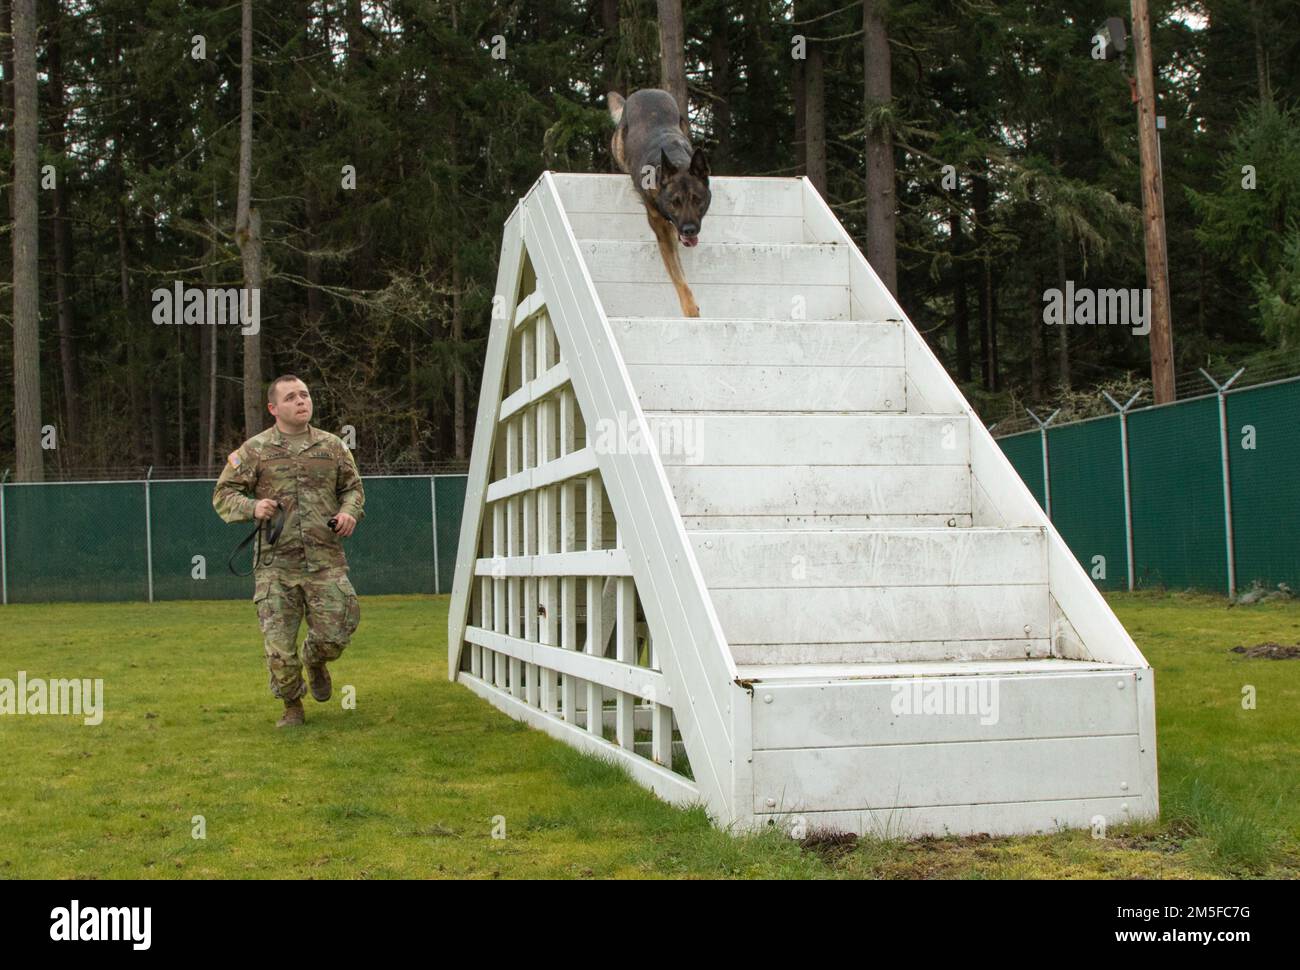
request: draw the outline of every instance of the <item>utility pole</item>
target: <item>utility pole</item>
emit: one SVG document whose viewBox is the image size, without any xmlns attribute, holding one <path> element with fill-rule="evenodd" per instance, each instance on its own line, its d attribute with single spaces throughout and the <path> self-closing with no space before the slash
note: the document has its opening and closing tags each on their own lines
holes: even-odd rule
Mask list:
<svg viewBox="0 0 1300 970">
<path fill-rule="evenodd" d="M 1164 404 L 1175 400 L 1171 319 L 1162 178 L 1156 125 L 1154 73 L 1150 34 L 1150 17 L 1148 0 L 1131 0 L 1132 29 L 1134 44 L 1139 130 L 1144 236 L 1148 286 L 1152 295 L 1149 339 L 1154 404 Z"/>
</svg>

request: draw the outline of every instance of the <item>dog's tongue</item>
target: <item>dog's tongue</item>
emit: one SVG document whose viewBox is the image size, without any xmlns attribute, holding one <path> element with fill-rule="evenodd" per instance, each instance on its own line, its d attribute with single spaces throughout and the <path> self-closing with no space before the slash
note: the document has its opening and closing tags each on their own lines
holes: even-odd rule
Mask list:
<svg viewBox="0 0 1300 970">
<path fill-rule="evenodd" d="M 695 247 L 698 243 L 698 235 L 692 236 L 687 236 L 679 233 L 679 240 L 685 247 Z"/>
</svg>

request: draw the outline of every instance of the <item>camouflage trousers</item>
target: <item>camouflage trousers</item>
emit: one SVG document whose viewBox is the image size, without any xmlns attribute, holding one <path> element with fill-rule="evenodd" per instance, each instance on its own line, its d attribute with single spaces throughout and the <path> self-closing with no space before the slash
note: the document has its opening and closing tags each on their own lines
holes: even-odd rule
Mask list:
<svg viewBox="0 0 1300 970">
<path fill-rule="evenodd" d="M 302 673 L 303 663 L 312 666 L 337 659 L 346 647 L 359 624 L 360 614 L 358 599 L 344 567 L 331 567 L 314 573 L 298 570 L 259 569 L 256 576 L 254 598 L 264 639 L 264 648 L 272 695 L 287 701 L 295 700 L 307 692 Z M 308 629 L 300 661 L 297 649 L 297 634 L 305 614 Z"/>
</svg>

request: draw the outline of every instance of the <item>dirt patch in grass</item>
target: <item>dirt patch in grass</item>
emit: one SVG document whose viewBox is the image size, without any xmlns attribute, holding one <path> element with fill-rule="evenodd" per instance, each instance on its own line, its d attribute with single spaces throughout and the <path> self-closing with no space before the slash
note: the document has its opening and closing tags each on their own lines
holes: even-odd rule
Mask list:
<svg viewBox="0 0 1300 970">
<path fill-rule="evenodd" d="M 803 852 L 817 854 L 826 864 L 833 865 L 853 852 L 858 842 L 858 836 L 852 833 L 844 832 L 828 829 L 810 828 L 801 843 Z"/>
<path fill-rule="evenodd" d="M 1270 659 L 1277 660 L 1300 659 L 1300 645 L 1284 645 L 1272 642 L 1265 642 L 1248 648 L 1242 645 L 1235 646 L 1229 651 L 1251 659 Z"/>
</svg>

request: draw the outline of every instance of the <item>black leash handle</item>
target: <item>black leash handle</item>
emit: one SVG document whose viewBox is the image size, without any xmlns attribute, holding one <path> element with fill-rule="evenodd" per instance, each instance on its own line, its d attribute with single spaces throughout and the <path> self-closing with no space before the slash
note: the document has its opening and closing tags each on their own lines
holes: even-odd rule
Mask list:
<svg viewBox="0 0 1300 970">
<path fill-rule="evenodd" d="M 283 530 L 287 514 L 283 506 L 277 502 L 277 509 L 270 518 L 257 524 L 254 529 L 234 550 L 228 560 L 228 568 L 235 576 L 246 577 L 251 575 L 258 564 L 269 566 L 273 561 L 274 553 L 272 548 L 271 558 L 263 562 L 262 555 L 263 534 L 265 531 L 265 542 L 268 547 L 273 547 Z M 249 571 L 241 573 L 235 569 L 234 559 L 256 539 L 254 562 Z"/>
</svg>

